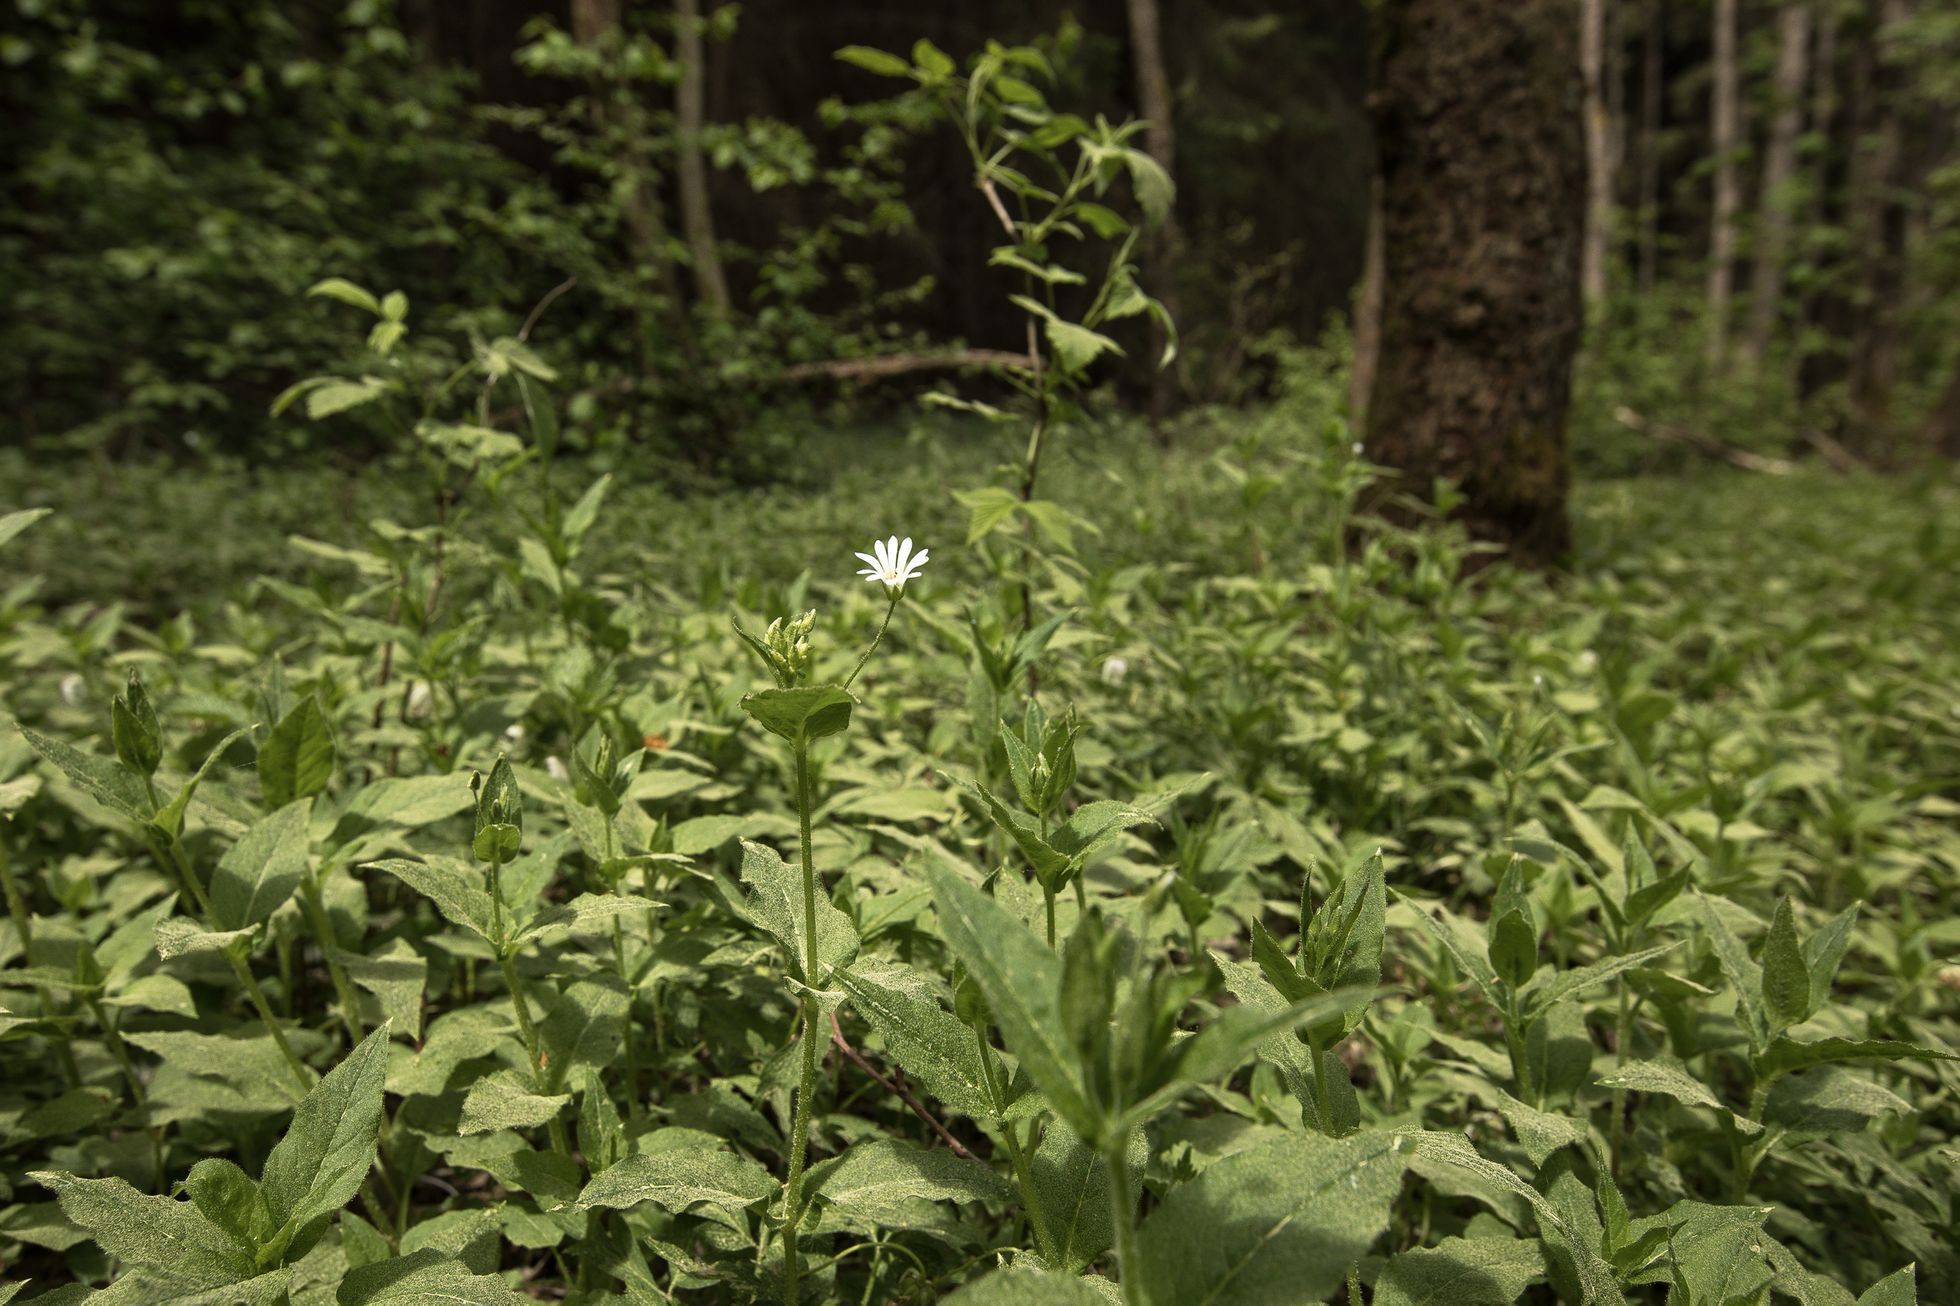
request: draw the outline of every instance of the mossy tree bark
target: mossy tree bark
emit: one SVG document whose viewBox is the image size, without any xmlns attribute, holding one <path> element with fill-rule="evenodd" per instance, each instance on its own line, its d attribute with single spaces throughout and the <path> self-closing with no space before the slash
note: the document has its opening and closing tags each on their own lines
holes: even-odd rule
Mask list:
<svg viewBox="0 0 1960 1306">
<path fill-rule="evenodd" d="M 1520 562 L 1550 564 L 1569 552 L 1567 420 L 1573 363 L 1583 322 L 1579 280 L 1587 188 L 1577 21 L 1568 0 L 1389 0 L 1383 6 L 1375 101 L 1380 156 L 1384 275 L 1380 352 L 1368 412 L 1366 444 L 1371 459 L 1401 473 L 1389 490 L 1427 500 L 1436 477 L 1452 480 L 1464 496 L 1456 514 L 1475 537 L 1504 544 Z"/>
</svg>

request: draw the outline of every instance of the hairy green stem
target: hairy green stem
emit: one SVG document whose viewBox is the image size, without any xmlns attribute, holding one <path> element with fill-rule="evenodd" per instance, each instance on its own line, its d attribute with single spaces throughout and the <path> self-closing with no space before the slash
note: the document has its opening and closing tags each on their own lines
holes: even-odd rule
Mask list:
<svg viewBox="0 0 1960 1306">
<path fill-rule="evenodd" d="M 1001 1131 L 1009 1153 L 1011 1167 L 1025 1207 L 1027 1220 L 1043 1258 L 1052 1262 L 1057 1253 L 1033 1176 L 1030 1152 L 1021 1142 L 1014 1121 L 1001 1120 Z M 977 1024 L 973 1028 L 989 1095 L 997 1113 L 1004 1108 L 1005 1091 L 995 1053 L 986 1038 L 982 1026 Z M 1029 1145 L 1034 1142 L 1031 1131 Z"/>
<path fill-rule="evenodd" d="M 245 958 L 236 946 L 226 946 L 223 951 L 233 970 L 286 1061 L 288 1067 L 303 1093 L 312 1088 L 312 1076 L 287 1039 L 263 990 Z"/>
<path fill-rule="evenodd" d="M 1123 1142 L 1118 1142 L 1105 1148 L 1112 1222 L 1115 1233 L 1119 1288 L 1124 1306 L 1145 1306 L 1135 1216 L 1136 1203 Z"/>
<path fill-rule="evenodd" d="M 341 1009 L 342 1023 L 353 1043 L 357 1044 L 363 1036 L 359 1016 L 359 1007 L 345 969 L 336 958 L 337 942 L 316 873 L 307 875 L 301 882 L 301 901 L 317 945 L 321 951 Z"/>
<path fill-rule="evenodd" d="M 806 1164 L 820 1038 L 816 998 L 805 994 L 801 1013 L 802 1061 L 797 1093 L 793 1106 L 789 1169 L 784 1189 L 784 1303 L 793 1306 L 798 1301 L 799 1259 L 797 1231 L 801 1219 L 802 1187 Z M 804 912 L 804 957 L 791 959 L 791 965 L 800 968 L 803 983 L 813 989 L 817 981 L 816 918 L 817 883 L 812 850 L 812 783 L 807 742 L 799 739 L 794 748 Z"/>
</svg>

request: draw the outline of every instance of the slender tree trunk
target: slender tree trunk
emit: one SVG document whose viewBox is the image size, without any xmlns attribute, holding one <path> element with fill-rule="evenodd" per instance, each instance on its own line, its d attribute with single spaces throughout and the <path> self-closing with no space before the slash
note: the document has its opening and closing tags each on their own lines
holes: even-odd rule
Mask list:
<svg viewBox="0 0 1960 1306">
<path fill-rule="evenodd" d="M 1157 0 L 1127 0 L 1128 22 L 1139 110 L 1146 121 L 1145 142 L 1149 154 L 1176 180 L 1176 139 L 1174 109 L 1162 39 Z M 1158 229 L 1150 235 L 1147 254 L 1150 291 L 1158 297 L 1175 324 L 1182 309 L 1176 279 L 1182 240 L 1174 206 Z M 1149 414 L 1150 427 L 1163 439 L 1163 418 L 1173 399 L 1175 372 L 1159 365 L 1166 339 L 1163 328 L 1153 320 L 1151 326 L 1151 352 L 1152 380 Z"/>
<path fill-rule="evenodd" d="M 1953 460 L 1960 460 L 1960 358 L 1956 360 L 1947 384 L 1928 424 L 1926 435 L 1927 445 L 1941 456 Z"/>
<path fill-rule="evenodd" d="M 1589 306 L 1598 304 L 1606 295 L 1616 162 L 1614 157 L 1612 124 L 1606 89 L 1606 0 L 1581 0 L 1581 62 L 1585 88 L 1585 114 L 1588 194 L 1581 277 L 1583 299 Z"/>
<path fill-rule="evenodd" d="M 1715 167 L 1707 287 L 1708 330 L 1707 361 L 1711 373 L 1721 373 L 1726 364 L 1735 239 L 1735 220 L 1740 207 L 1740 191 L 1735 160 L 1740 136 L 1739 62 L 1737 52 L 1738 0 L 1715 0 L 1713 39 L 1713 87 L 1711 107 L 1711 146 Z"/>
<path fill-rule="evenodd" d="M 593 44 L 618 27 L 620 19 L 619 0 L 571 0 L 571 27 L 574 40 L 581 45 Z"/>
<path fill-rule="evenodd" d="M 1664 62 L 1667 0 L 1647 0 L 1642 48 L 1641 149 L 1638 204 L 1640 215 L 1638 262 L 1638 284 L 1642 294 L 1653 291 L 1657 282 L 1660 185 L 1660 139 L 1663 126 Z"/>
<path fill-rule="evenodd" d="M 1870 79 L 1872 132 L 1860 145 L 1865 161 L 1857 194 L 1854 239 L 1864 273 L 1852 343 L 1849 385 L 1853 425 L 1845 441 L 1858 453 L 1880 463 L 1892 460 L 1891 399 L 1896 378 L 1899 337 L 1899 305 L 1905 290 L 1905 245 L 1908 222 L 1907 197 L 1911 183 L 1902 101 L 1906 87 L 1899 70 L 1879 60 Z M 1911 18 L 1910 0 L 1880 0 L 1879 13 L 1883 28 L 1893 28 Z"/>
<path fill-rule="evenodd" d="M 1869 64 L 1868 43 L 1854 43 L 1847 68 L 1839 65 L 1840 36 L 1845 20 L 1838 4 L 1820 0 L 1816 21 L 1817 41 L 1814 65 L 1810 131 L 1826 142 L 1808 219 L 1822 230 L 1834 231 L 1848 226 L 1862 167 L 1856 145 L 1863 131 L 1856 121 L 1864 111 Z M 1807 401 L 1846 376 L 1845 345 L 1852 324 L 1852 309 L 1847 292 L 1845 259 L 1834 243 L 1831 253 L 1820 254 L 1820 266 L 1804 308 L 1805 340 L 1822 343 L 1805 347 L 1797 362 L 1798 394 Z M 1834 425 L 1837 436 L 1846 434 L 1841 421 Z"/>
<path fill-rule="evenodd" d="M 1798 140 L 1802 125 L 1803 95 L 1807 74 L 1811 29 L 1810 0 L 1789 0 L 1778 16 L 1778 56 L 1773 79 L 1774 113 L 1762 173 L 1756 246 L 1750 293 L 1749 324 L 1744 346 L 1745 358 L 1752 372 L 1760 377 L 1769 353 L 1783 293 L 1785 266 L 1793 226 Z"/>
<path fill-rule="evenodd" d="M 1369 210 L 1362 279 L 1357 289 L 1354 313 L 1354 354 L 1350 372 L 1348 396 L 1352 430 L 1360 431 L 1366 429 L 1369 399 L 1378 367 L 1381 336 L 1385 247 L 1383 231 L 1382 182 L 1378 171 L 1371 181 Z"/>
<path fill-rule="evenodd" d="M 688 249 L 699 300 L 720 314 L 731 307 L 715 234 L 702 143 L 704 122 L 705 46 L 699 0 L 675 0 L 676 49 L 682 72 L 676 91 L 677 167 L 683 235 Z"/>
<path fill-rule="evenodd" d="M 1382 47 L 1375 100 L 1381 164 L 1384 267 L 1380 358 L 1369 405 L 1366 445 L 1373 460 L 1400 472 L 1399 492 L 1426 501 L 1438 477 L 1453 481 L 1462 493 L 1455 515 L 1476 538 L 1503 543 L 1520 562 L 1553 563 L 1569 552 L 1567 420 L 1572 369 L 1583 320 L 1579 281 L 1585 218 L 1586 172 L 1578 35 L 1569 0 L 1388 0 L 1381 8 Z"/>
</svg>

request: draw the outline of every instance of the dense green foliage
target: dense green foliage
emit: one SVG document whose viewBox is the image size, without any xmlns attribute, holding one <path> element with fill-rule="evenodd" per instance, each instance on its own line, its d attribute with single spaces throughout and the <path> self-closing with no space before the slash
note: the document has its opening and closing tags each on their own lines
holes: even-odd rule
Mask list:
<svg viewBox="0 0 1960 1306">
<path fill-rule="evenodd" d="M 1908 1301 L 1954 1288 L 1956 948 L 1960 519 L 1951 485 L 1803 476 L 1620 482 L 1582 497 L 1576 570 L 1556 581 L 1493 566 L 1466 580 L 1462 539 L 1351 518 L 1364 482 L 1327 373 L 1297 362 L 1281 405 L 1180 432 L 1180 452 L 1145 462 L 1134 430 L 1075 423 L 1030 508 L 982 488 L 989 461 L 930 428 L 856 440 L 859 467 L 820 484 L 692 499 L 487 446 L 461 467 L 407 453 L 323 515 L 321 473 L 156 480 L 130 472 L 114 494 L 36 492 L 52 517 L 8 517 L 0 790 L 10 921 L 0 928 L 4 1149 L 0 1252 L 51 1303 L 115 1276 L 116 1300 L 508 1300 L 516 1287 L 652 1301 L 782 1299 L 786 1213 L 798 1214 L 797 1291 L 810 1299 L 1016 1301 L 1249 1302 L 1424 1299 L 1441 1283 L 1466 1300 Z M 866 527 L 890 523 L 933 549 L 896 603 L 851 576 Z M 74 525 L 148 501 L 156 517 L 111 538 Z M 216 520 L 250 555 L 197 564 Z M 1043 622 L 1021 632 L 1021 582 Z"/>
</svg>

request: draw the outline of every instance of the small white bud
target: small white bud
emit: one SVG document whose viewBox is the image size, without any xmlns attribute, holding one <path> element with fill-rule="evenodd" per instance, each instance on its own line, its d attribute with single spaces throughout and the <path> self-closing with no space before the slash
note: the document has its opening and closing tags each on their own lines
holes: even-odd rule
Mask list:
<svg viewBox="0 0 1960 1306">
<path fill-rule="evenodd" d="M 559 757 L 552 755 L 545 758 L 545 768 L 549 776 L 555 781 L 562 783 L 570 783 L 570 774 L 566 765 Z"/>
<path fill-rule="evenodd" d="M 414 720 L 426 719 L 431 715 L 433 704 L 433 694 L 431 686 L 426 681 L 416 680 L 410 687 L 406 701 L 404 714 L 407 719 Z"/>
<path fill-rule="evenodd" d="M 528 734 L 522 722 L 514 722 L 503 731 L 505 740 L 513 746 L 522 744 Z"/>
<path fill-rule="evenodd" d="M 1582 651 L 1578 658 L 1580 668 L 1589 672 L 1595 670 L 1599 663 L 1598 654 L 1592 649 L 1588 648 Z"/>
<path fill-rule="evenodd" d="M 59 695 L 64 704 L 71 707 L 81 706 L 88 698 L 87 685 L 84 677 L 77 673 L 70 673 L 62 678 L 59 684 Z"/>
<path fill-rule="evenodd" d="M 1111 656 L 1105 660 L 1101 667 L 1100 674 L 1102 680 L 1109 685 L 1120 685 L 1128 674 L 1129 666 L 1128 660 L 1120 656 Z"/>
</svg>

